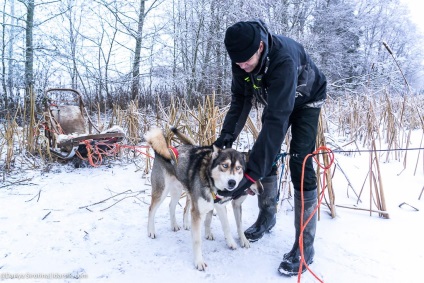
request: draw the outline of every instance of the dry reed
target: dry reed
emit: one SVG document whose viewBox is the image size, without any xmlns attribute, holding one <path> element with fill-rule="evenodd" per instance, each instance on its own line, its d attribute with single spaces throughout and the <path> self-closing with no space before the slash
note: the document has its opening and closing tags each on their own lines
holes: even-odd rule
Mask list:
<svg viewBox="0 0 424 283">
<path fill-rule="evenodd" d="M 322 176 L 325 179 L 326 187 L 321 187 L 321 182 L 318 181 L 317 184 L 318 200 L 322 191 L 326 189 L 328 197 L 327 205 L 330 211 L 332 218 L 336 217 L 336 213 L 334 203 L 335 205 L 335 197 L 333 189 L 331 167 L 325 171 L 325 176 Z M 323 117 L 325 114 L 324 109 L 322 109 L 319 119 L 318 124 L 318 129 L 316 143 L 316 148 L 323 146 L 327 146 L 325 135 L 325 132 L 327 132 L 327 127 Z M 323 153 L 318 155 L 317 156 L 318 161 L 323 163 L 325 167 L 328 167 L 330 163 L 329 157 L 327 153 Z M 317 166 L 316 176 L 317 174 L 317 180 L 321 179 L 321 166 Z M 320 210 L 318 213 L 318 217 L 320 217 Z"/>
<path fill-rule="evenodd" d="M 421 112 L 424 107 L 424 98 L 420 96 L 390 96 L 386 91 L 382 94 L 350 95 L 329 98 L 323 110 L 326 118 L 325 122 L 321 117 L 317 145 L 325 145 L 343 150 L 347 147 L 354 145 L 356 150 L 361 147 L 374 150 L 370 157 L 369 172 L 363 183 L 363 189 L 368 179 L 371 201 L 369 211 L 379 211 L 382 217 L 386 216 L 383 186 L 383 177 L 380 173 L 379 162 L 381 158 L 386 161 L 393 159 L 403 162 L 404 170 L 408 165 L 406 151 L 401 151 L 410 147 L 412 131 L 419 129 L 423 131 L 420 148 L 424 141 L 424 118 Z M 140 109 L 135 101 L 130 103 L 126 111 L 114 105 L 108 127 L 115 125 L 121 126 L 126 133 L 125 143 L 136 146 L 143 144 L 142 134 L 154 125 L 165 129 L 169 144 L 178 142 L 173 140 L 169 130 L 170 126 L 177 126 L 200 145 L 209 145 L 215 140 L 221 129 L 223 120 L 228 107 L 218 108 L 215 104 L 215 94 L 203 98 L 196 108 L 190 108 L 184 101 L 180 101 L 176 98 L 172 98 L 170 106 L 164 107 L 158 98 L 155 116 L 147 114 L 148 109 Z M 16 117 L 8 117 L 2 129 L 0 144 L 0 158 L 4 159 L 4 167 L 9 173 L 16 156 L 24 151 L 16 150 L 16 146 L 35 152 L 44 160 L 52 161 L 45 135 L 34 140 L 37 135 L 34 110 L 31 106 L 34 100 L 30 100 L 27 112 L 23 109 L 22 117 L 28 114 L 30 118 L 28 124 L 24 124 L 24 130 L 20 132 L 15 121 Z M 258 108 L 256 119 L 249 117 L 244 130 L 249 133 L 253 139 L 249 146 L 253 145 L 261 128 L 260 120 L 262 108 Z M 335 214 L 334 206 L 336 201 L 331 180 L 332 176 L 330 171 L 325 177 L 328 185 L 328 205 L 333 218 Z M 128 159 L 141 157 L 145 163 L 144 169 L 149 170 L 151 160 L 143 155 L 138 154 L 134 154 Z M 421 163 L 424 173 L 424 156 L 419 153 L 415 166 L 415 175 Z M 285 179 L 285 185 L 290 186 L 288 166 L 286 166 Z M 285 140 L 285 146 L 289 151 L 290 131 Z M 343 146 L 331 135 L 337 135 L 339 140 L 344 139 Z M 97 122 L 100 128 L 102 114 L 98 113 Z M 346 172 L 343 172 L 341 164 L 336 164 L 341 172 L 348 178 Z M 391 150 L 384 153 L 376 153 L 380 149 L 387 149 Z M 348 181 L 350 187 L 355 191 L 352 183 Z M 316 174 L 319 178 L 321 173 L 318 169 Z M 51 117 L 45 116 L 47 122 Z M 359 201 L 360 195 L 355 193 Z M 30 163 L 27 157 L 25 162 Z M 327 162 L 324 157 L 323 163 Z"/>
</svg>

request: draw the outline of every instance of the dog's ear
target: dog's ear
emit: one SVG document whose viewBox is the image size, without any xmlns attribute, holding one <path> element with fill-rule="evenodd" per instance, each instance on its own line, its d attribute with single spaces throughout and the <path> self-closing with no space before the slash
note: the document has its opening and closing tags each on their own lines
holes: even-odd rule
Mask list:
<svg viewBox="0 0 424 283">
<path fill-rule="evenodd" d="M 216 159 L 218 157 L 219 153 L 221 150 L 220 148 L 215 145 L 213 145 L 213 148 L 212 159 Z"/>
</svg>

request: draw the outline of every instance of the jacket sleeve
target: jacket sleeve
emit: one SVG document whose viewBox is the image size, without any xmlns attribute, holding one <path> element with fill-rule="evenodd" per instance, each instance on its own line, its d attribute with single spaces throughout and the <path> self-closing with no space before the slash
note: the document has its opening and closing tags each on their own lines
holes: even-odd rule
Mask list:
<svg viewBox="0 0 424 283">
<path fill-rule="evenodd" d="M 243 108 L 241 113 L 236 124 L 236 125 L 233 136 L 235 140 L 236 140 L 240 133 L 243 129 L 246 122 L 249 114 L 252 107 L 252 99 L 245 96 Z"/>
<path fill-rule="evenodd" d="M 231 87 L 232 97 L 229 109 L 224 120 L 223 126 L 221 131 L 221 135 L 225 133 L 233 135 L 233 138 L 236 139 L 238 135 L 241 131 L 246 121 L 251 108 L 251 95 L 247 94 L 246 85 L 243 74 L 233 72 L 232 86 Z"/>
<path fill-rule="evenodd" d="M 282 143 L 286 134 L 289 124 L 289 118 L 294 108 L 296 87 L 297 83 L 297 68 L 292 59 L 286 59 L 276 64 L 275 68 L 268 70 L 267 87 L 267 106 L 264 111 L 262 118 L 262 128 L 249 156 L 246 173 L 255 180 L 260 179 L 268 175 L 271 171 L 275 158 L 280 151 Z"/>
</svg>

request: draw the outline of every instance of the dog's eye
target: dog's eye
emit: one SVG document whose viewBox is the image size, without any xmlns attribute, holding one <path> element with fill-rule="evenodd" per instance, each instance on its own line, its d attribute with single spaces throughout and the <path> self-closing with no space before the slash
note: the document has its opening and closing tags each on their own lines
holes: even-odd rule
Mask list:
<svg viewBox="0 0 424 283">
<path fill-rule="evenodd" d="M 224 168 L 228 168 L 228 164 L 223 163 L 223 164 L 220 165 Z"/>
<path fill-rule="evenodd" d="M 237 166 L 236 169 L 238 171 L 242 170 L 242 166 Z"/>
</svg>

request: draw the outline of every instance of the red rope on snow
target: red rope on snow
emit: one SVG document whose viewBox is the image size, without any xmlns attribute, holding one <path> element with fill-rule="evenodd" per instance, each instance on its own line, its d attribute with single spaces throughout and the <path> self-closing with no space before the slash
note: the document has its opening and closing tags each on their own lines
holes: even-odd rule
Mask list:
<svg viewBox="0 0 424 283">
<path fill-rule="evenodd" d="M 325 182 L 326 171 L 331 167 L 334 161 L 334 154 L 331 149 L 324 146 L 321 146 L 312 153 L 307 155 L 304 159 L 302 167 L 301 184 L 301 202 L 302 204 L 300 222 L 299 249 L 301 257 L 300 262 L 298 273 L 298 283 L 300 283 L 302 272 L 303 264 L 307 269 L 318 281 L 323 283 L 324 281 L 319 278 L 309 267 L 305 260 L 304 254 L 303 237 L 303 233 L 307 225 L 315 214 L 320 206 L 324 196 L 324 192 L 326 187 Z M 321 195 L 317 204 L 313 212 L 305 222 L 305 224 L 303 220 L 304 216 L 304 203 L 303 184 L 305 167 L 307 159 L 312 156 L 320 168 L 324 169 L 323 176 L 324 176 L 322 184 L 323 191 L 322 189 Z M 330 163 L 326 166 L 320 163 L 316 156 L 316 155 L 322 153 L 320 152 L 324 152 L 328 154 L 330 158 Z"/>
</svg>

